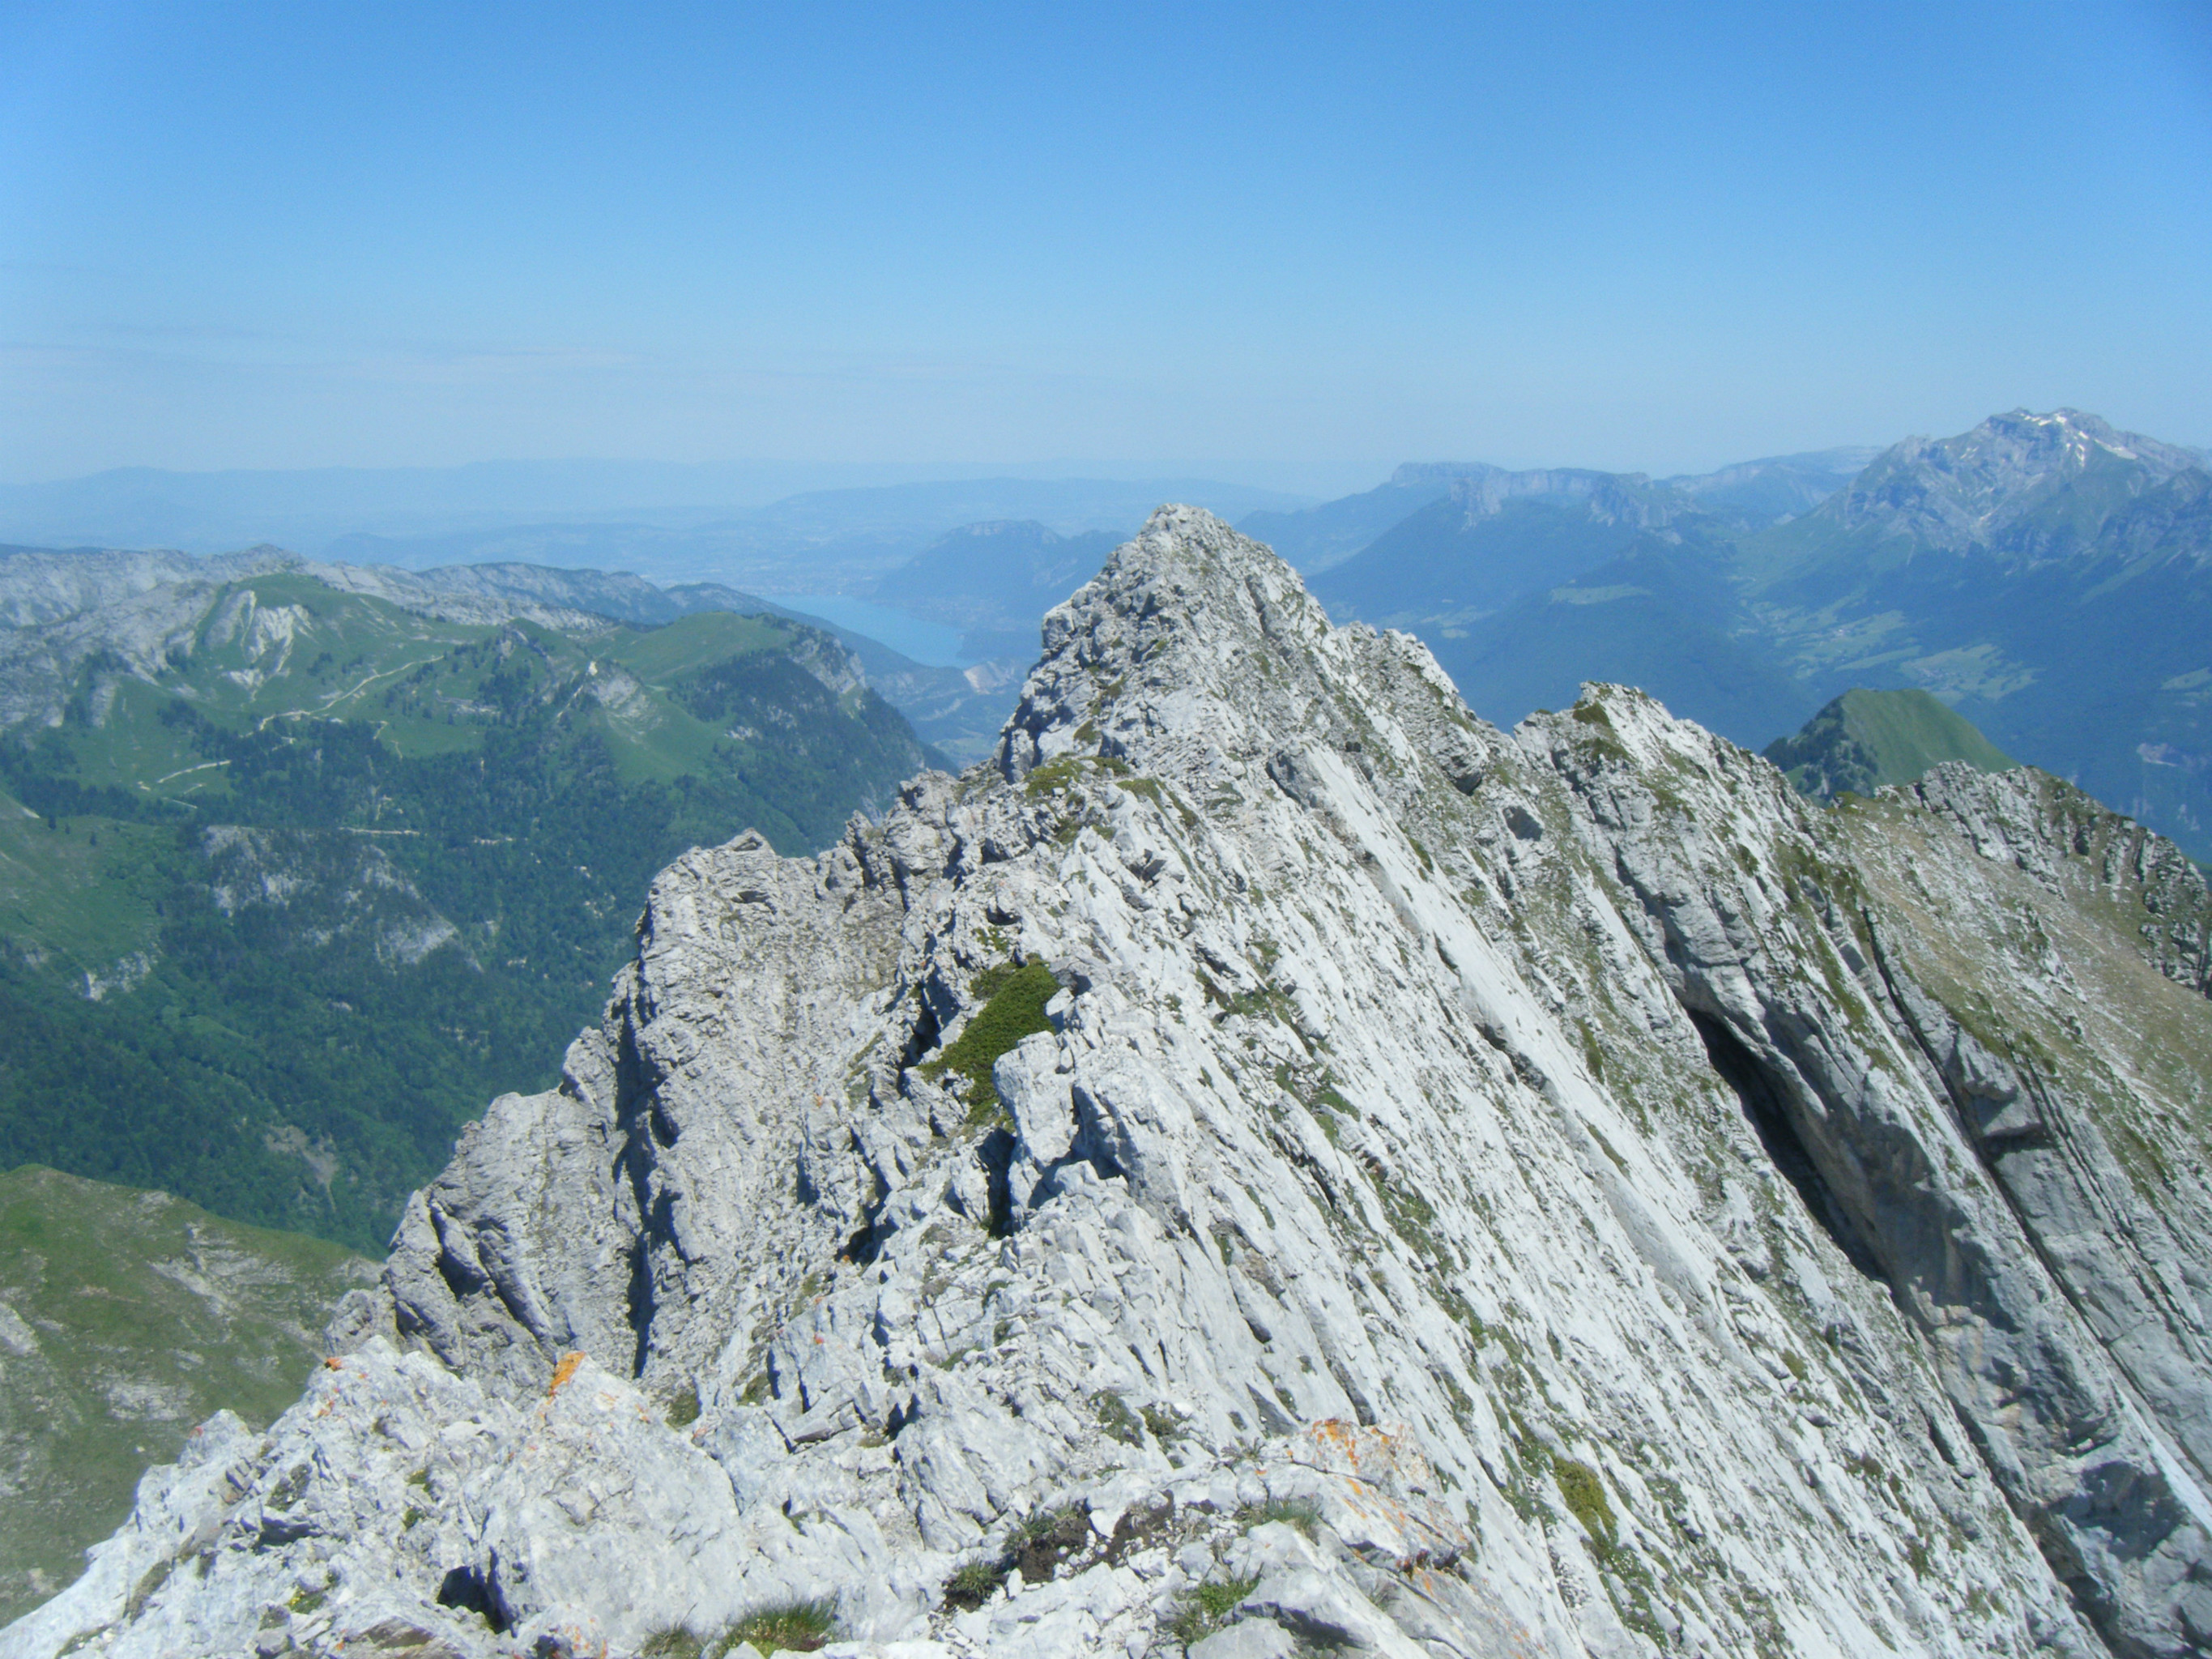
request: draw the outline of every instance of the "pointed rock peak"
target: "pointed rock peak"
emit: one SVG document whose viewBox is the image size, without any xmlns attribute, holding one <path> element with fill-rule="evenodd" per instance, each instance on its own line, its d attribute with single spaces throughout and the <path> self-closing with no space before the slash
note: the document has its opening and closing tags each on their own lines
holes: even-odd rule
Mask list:
<svg viewBox="0 0 2212 1659">
<path fill-rule="evenodd" d="M 1071 638 L 1068 627 L 1081 629 L 1109 654 L 1117 650 L 1131 667 L 1166 650 L 1215 658 L 1288 628 L 1303 644 L 1327 634 L 1328 618 L 1292 568 L 1271 550 L 1201 508 L 1170 503 L 1157 509 L 1137 536 L 1114 551 L 1097 576 L 1046 619 L 1045 648 L 1048 659 Z"/>
<path fill-rule="evenodd" d="M 1390 732 L 1372 740 L 1410 765 L 1415 741 L 1401 732 L 1382 688 L 1419 683 L 1421 719 L 1470 725 L 1447 678 L 1417 640 L 1354 624 L 1336 629 L 1290 564 L 1203 509 L 1172 503 L 1157 510 L 1137 536 L 1111 554 L 1098 575 L 1044 618 L 1043 653 L 1002 736 L 996 765 L 1010 779 L 1066 754 L 1100 755 L 1167 775 L 1205 769 L 1208 757 L 1267 755 L 1294 736 Z"/>
<path fill-rule="evenodd" d="M 1164 503 L 1153 512 L 1136 537 L 1115 551 L 1107 567 L 1150 557 L 1162 562 L 1182 561 L 1198 571 L 1243 563 L 1290 568 L 1263 544 L 1243 536 L 1205 508 L 1178 503 Z"/>
<path fill-rule="evenodd" d="M 2137 434 L 2123 431 L 2094 413 L 2063 407 L 2045 413 L 2036 413 L 2023 407 L 1991 416 L 1950 444 L 1966 450 L 1999 447 L 2057 469 L 2086 462 L 2092 449 L 2102 449 L 2122 459 L 2140 462 L 2162 476 L 2193 464 L 2189 453 Z"/>
<path fill-rule="evenodd" d="M 1989 486 L 2025 485 L 2050 474 L 2077 471 L 2096 449 L 2140 464 L 2162 477 L 2196 463 L 2191 453 L 2138 434 L 2122 431 L 2094 413 L 2063 407 L 2040 414 L 2022 407 L 1990 416 L 1964 434 L 1943 440 L 1908 439 L 1887 453 L 1907 462 L 1928 461 L 1962 478 Z"/>
<path fill-rule="evenodd" d="M 1263 639 L 1287 629 L 1305 645 L 1328 633 L 1327 617 L 1293 569 L 1273 552 L 1201 508 L 1171 503 L 1157 509 L 1137 536 L 1112 552 L 1097 576 L 1046 617 L 1040 674 L 1073 667 L 1110 680 L 1177 656 L 1200 684 L 1214 682 Z"/>
</svg>

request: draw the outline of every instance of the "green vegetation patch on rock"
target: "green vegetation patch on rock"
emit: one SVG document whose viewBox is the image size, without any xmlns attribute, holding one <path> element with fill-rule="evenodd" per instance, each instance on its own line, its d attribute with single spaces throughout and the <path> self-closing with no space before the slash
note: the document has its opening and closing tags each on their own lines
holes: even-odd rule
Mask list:
<svg viewBox="0 0 2212 1659">
<path fill-rule="evenodd" d="M 996 1060 L 1026 1036 L 1051 1029 L 1044 1007 L 1061 988 L 1050 969 L 1041 962 L 1030 962 L 1006 976 L 952 1043 L 919 1069 L 933 1079 L 949 1073 L 966 1079 L 971 1119 L 986 1119 L 1000 1104 L 991 1071 Z"/>
<path fill-rule="evenodd" d="M 644 1659 L 722 1659 L 747 1643 L 763 1655 L 787 1651 L 811 1652 L 823 1647 L 838 1635 L 836 1605 L 823 1598 L 780 1602 L 750 1612 L 718 1633 L 702 1635 L 689 1626 L 669 1626 L 648 1635 L 640 1650 Z"/>
<path fill-rule="evenodd" d="M 1556 1458 L 1552 1469 L 1563 1501 L 1583 1527 L 1601 1555 L 1610 1555 L 1617 1547 L 1616 1521 L 1601 1477 L 1593 1467 L 1571 1459 Z"/>
<path fill-rule="evenodd" d="M 1188 1647 L 1219 1627 L 1258 1585 L 1257 1575 L 1200 1583 L 1181 1593 L 1165 1626 L 1172 1635 Z"/>
</svg>

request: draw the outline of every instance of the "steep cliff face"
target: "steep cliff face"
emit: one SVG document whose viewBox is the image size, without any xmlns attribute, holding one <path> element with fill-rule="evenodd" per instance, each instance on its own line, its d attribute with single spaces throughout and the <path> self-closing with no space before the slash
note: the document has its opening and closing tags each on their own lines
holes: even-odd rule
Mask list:
<svg viewBox="0 0 2212 1659">
<path fill-rule="evenodd" d="M 1201 513 L 1165 508 L 1046 625 L 1045 653 L 990 763 L 910 783 L 896 809 L 811 861 L 781 860 L 755 836 L 685 855 L 659 877 L 603 1025 L 573 1045 L 559 1091 L 498 1100 L 407 1213 L 380 1290 L 351 1302 L 308 1395 L 264 1437 L 217 1419 L 70 1590 L 0 1637 L 0 1652 L 635 1652 L 679 1626 L 704 1636 L 796 1597 L 832 1601 L 845 1638 L 908 1653 L 1286 1655 L 1330 1645 L 1392 1654 L 2192 1653 L 2212 1641 L 2206 1246 L 2212 901 L 2186 860 L 2046 779 L 1948 769 L 1876 802 L 1823 814 L 1765 763 L 1615 687 L 1504 735 L 1472 718 L 1417 642 L 1328 623 L 1285 565 Z"/>
</svg>

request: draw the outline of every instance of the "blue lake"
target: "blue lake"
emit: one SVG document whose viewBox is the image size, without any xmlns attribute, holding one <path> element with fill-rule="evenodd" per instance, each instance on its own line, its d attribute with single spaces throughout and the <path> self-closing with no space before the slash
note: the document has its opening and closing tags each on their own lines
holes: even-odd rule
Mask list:
<svg viewBox="0 0 2212 1659">
<path fill-rule="evenodd" d="M 781 606 L 807 614 L 876 641 L 921 664 L 935 666 L 965 667 L 976 659 L 960 650 L 961 630 L 950 625 L 925 620 L 863 600 L 839 595 L 787 594 L 769 595 Z"/>
</svg>

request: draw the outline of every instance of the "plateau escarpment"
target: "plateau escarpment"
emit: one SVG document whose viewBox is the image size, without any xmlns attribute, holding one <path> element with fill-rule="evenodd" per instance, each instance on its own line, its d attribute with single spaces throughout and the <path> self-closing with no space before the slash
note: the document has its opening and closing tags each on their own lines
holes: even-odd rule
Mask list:
<svg viewBox="0 0 2212 1659">
<path fill-rule="evenodd" d="M 829 1601 L 848 1640 L 932 1653 L 1468 1654 L 2201 1652 L 2212 1635 L 2206 1237 L 2212 898 L 2179 853 L 2039 775 L 1942 768 L 1911 789 L 1823 813 L 1765 763 L 1613 686 L 1505 735 L 1474 719 L 1417 641 L 1329 623 L 1285 565 L 1203 514 L 1168 507 L 1046 623 L 1045 651 L 992 760 L 957 779 L 931 773 L 816 860 L 781 859 L 757 836 L 685 854 L 653 882 L 635 958 L 550 1092 L 499 1099 L 407 1212 L 380 1285 L 341 1311 L 334 1359 L 265 1436 L 216 1419 L 70 1590 L 0 1636 L 0 1655 L 404 1650 L 429 1654 L 671 1650 L 805 1597 Z"/>
</svg>

